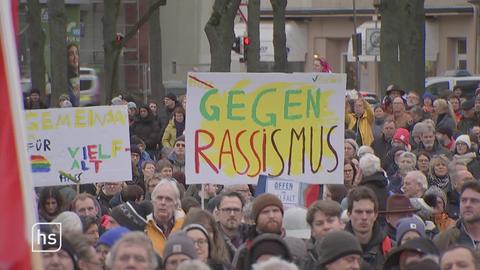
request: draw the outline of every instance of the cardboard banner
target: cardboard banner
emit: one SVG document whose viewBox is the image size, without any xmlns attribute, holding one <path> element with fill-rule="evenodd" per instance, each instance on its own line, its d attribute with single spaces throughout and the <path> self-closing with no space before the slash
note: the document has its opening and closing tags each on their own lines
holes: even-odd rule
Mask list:
<svg viewBox="0 0 480 270">
<path fill-rule="evenodd" d="M 30 156 L 34 186 L 46 186 L 63 185 L 79 183 L 83 184 L 87 183 L 125 181 L 132 179 L 129 132 L 127 106 L 98 106 L 96 107 L 51 109 L 26 111 L 27 149 Z"/>
<path fill-rule="evenodd" d="M 313 74 L 305 73 L 291 74 L 269 73 L 189 73 L 188 78 L 187 98 L 188 102 L 186 138 L 186 178 L 188 183 L 245 184 L 256 184 L 259 175 L 263 174 L 288 180 L 309 183 L 343 183 L 343 173 L 344 111 L 346 78 L 345 74 Z"/>
</svg>

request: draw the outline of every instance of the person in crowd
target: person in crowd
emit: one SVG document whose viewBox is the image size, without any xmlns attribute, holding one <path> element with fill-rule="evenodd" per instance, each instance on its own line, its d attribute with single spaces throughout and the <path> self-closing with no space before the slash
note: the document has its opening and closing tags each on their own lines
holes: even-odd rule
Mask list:
<svg viewBox="0 0 480 270">
<path fill-rule="evenodd" d="M 168 180 L 161 180 L 153 190 L 152 195 L 153 213 L 147 217 L 147 224 L 145 231 L 152 242 L 155 250 L 158 254 L 162 254 L 167 240 L 170 234 L 178 230 L 180 230 L 184 220 L 176 210 L 181 207 L 180 197 L 180 193 L 176 184 Z"/>
<path fill-rule="evenodd" d="M 394 146 L 387 154 L 384 164 L 386 166 L 385 170 L 387 174 L 388 178 L 391 178 L 393 175 L 398 174 L 399 167 L 398 165 L 400 161 L 400 157 L 406 150 L 404 146 Z"/>
<path fill-rule="evenodd" d="M 440 232 L 444 231 L 455 224 L 455 221 L 448 216 L 446 207 L 448 206 L 447 201 L 447 196 L 445 192 L 441 189 L 435 186 L 431 186 L 424 194 L 424 201 L 429 201 L 430 200 L 433 207 L 433 211 L 432 220 L 436 227 Z"/>
<path fill-rule="evenodd" d="M 151 160 L 147 160 L 142 163 L 141 170 L 141 175 L 136 184 L 140 186 L 142 189 L 146 190 L 147 188 L 145 184 L 145 183 L 150 182 L 151 179 L 155 173 L 155 168 L 156 170 L 155 163 L 155 162 Z"/>
<path fill-rule="evenodd" d="M 107 256 L 106 261 L 106 265 L 108 269 L 124 270 L 129 269 L 154 270 L 159 265 L 159 261 L 150 241 L 143 232 L 128 232 L 121 237 L 113 246 Z"/>
<path fill-rule="evenodd" d="M 56 218 L 52 220 L 52 223 L 61 223 L 61 228 L 57 227 L 52 227 L 52 231 L 56 233 L 60 233 L 60 231 L 64 234 L 74 233 L 81 234 L 83 230 L 82 225 L 82 223 L 80 218 L 76 213 L 69 211 L 65 211 L 61 213 L 56 217 Z"/>
<path fill-rule="evenodd" d="M 389 183 L 388 189 L 390 193 L 402 193 L 401 189 L 403 182 L 403 180 L 407 174 L 407 173 L 416 169 L 415 166 L 416 158 L 415 154 L 414 154 L 410 152 L 404 152 L 399 156 L 398 161 L 398 171 L 393 175 L 389 177 L 390 182 Z"/>
<path fill-rule="evenodd" d="M 83 231 L 83 235 L 86 236 L 86 237 L 88 241 L 91 246 L 95 246 L 95 245 L 99 238 L 99 227 L 97 223 L 97 219 L 91 216 L 84 216 L 82 217 L 81 218 Z"/>
<path fill-rule="evenodd" d="M 313 203 L 309 208 L 307 212 L 306 219 L 307 223 L 310 227 L 311 238 L 306 241 L 307 255 L 304 266 L 304 269 L 314 269 L 318 261 L 318 255 L 316 247 L 316 243 L 320 241 L 331 231 L 342 231 L 345 225 L 341 219 L 342 210 L 340 205 L 337 201 L 320 200 Z"/>
<path fill-rule="evenodd" d="M 225 188 L 225 192 L 237 192 L 242 196 L 245 203 L 245 205 L 251 202 L 253 197 L 252 194 L 252 190 L 249 185 L 241 184 L 237 185 L 233 185 L 227 186 Z"/>
<path fill-rule="evenodd" d="M 476 113 L 475 112 L 475 101 L 471 99 L 465 101 L 461 104 L 461 108 L 463 112 L 463 114 L 459 122 L 458 123 L 458 132 L 461 134 L 468 134 L 471 129 L 476 125 L 478 125 L 479 121 L 479 119 Z"/>
<path fill-rule="evenodd" d="M 138 118 L 139 117 L 138 112 L 137 106 L 135 102 L 130 101 L 130 102 L 127 103 L 128 113 L 129 124 L 130 130 L 130 135 L 131 133 L 131 129 L 133 125 Z"/>
<path fill-rule="evenodd" d="M 468 181 L 462 187 L 460 195 L 460 218 L 455 225 L 437 235 L 434 239 L 436 246 L 442 251 L 456 244 L 461 244 L 466 245 L 472 248 L 476 248 L 477 244 L 480 240 L 480 183 L 476 181 Z"/>
<path fill-rule="evenodd" d="M 374 120 L 372 128 L 373 130 L 373 135 L 375 139 L 381 136 L 384 123 L 386 119 L 387 115 L 384 110 L 380 103 L 379 105 L 375 105 L 373 110 L 374 116 Z"/>
<path fill-rule="evenodd" d="M 37 88 L 32 88 L 30 91 L 29 97 L 27 99 L 24 105 L 25 109 L 27 110 L 40 109 L 44 109 L 49 108 L 45 104 L 41 99 L 41 97 L 40 90 L 36 89 Z"/>
<path fill-rule="evenodd" d="M 405 196 L 406 196 L 411 199 L 414 198 L 422 198 L 425 192 L 428 188 L 428 182 L 426 177 L 422 172 L 418 171 L 411 171 L 409 172 L 408 172 L 403 181 L 402 190 Z"/>
<path fill-rule="evenodd" d="M 451 190 L 447 192 L 448 203 L 447 212 L 450 217 L 456 220 L 459 216 L 460 197 L 460 193 L 462 188 L 465 183 L 471 181 L 475 181 L 475 179 L 471 173 L 467 170 L 466 166 L 460 163 L 453 161 L 449 164 L 449 168 L 452 168 L 452 171 L 450 172 L 450 176 L 452 188 Z"/>
<path fill-rule="evenodd" d="M 362 256 L 364 253 L 360 244 L 357 238 L 349 232 L 341 231 L 333 231 L 326 234 L 322 241 L 318 242 L 317 246 L 318 260 L 319 269 L 326 270 L 345 270 L 343 269 L 359 270 L 362 263 Z"/>
<path fill-rule="evenodd" d="M 290 250 L 285 242 L 280 235 L 276 234 L 268 233 L 263 233 L 254 239 L 249 250 L 249 252 L 246 256 L 246 261 L 245 268 L 241 268 L 247 270 L 251 270 L 253 264 L 266 261 L 273 257 L 277 257 L 288 262 L 292 262 L 293 258 Z"/>
<path fill-rule="evenodd" d="M 150 202 L 146 201 L 140 203 L 128 202 L 123 203 L 113 208 L 110 214 L 110 218 L 109 222 L 114 224 L 109 226 L 110 228 L 118 226 L 122 226 L 127 228 L 132 231 L 144 231 L 147 224 L 147 218 L 152 212 L 153 207 Z"/>
<path fill-rule="evenodd" d="M 473 270 L 480 269 L 480 264 L 477 256 L 474 251 L 470 247 L 462 245 L 454 245 L 443 252 L 442 257 L 441 255 L 440 262 L 441 270 L 460 269 L 469 270 Z"/>
<path fill-rule="evenodd" d="M 57 187 L 46 187 L 41 190 L 39 196 L 38 209 L 39 217 L 40 221 L 46 222 L 50 222 L 56 217 L 63 211 L 65 207 L 63 195 L 60 192 Z"/>
<path fill-rule="evenodd" d="M 173 112 L 173 118 L 169 122 L 163 134 L 162 140 L 162 144 L 165 149 L 170 149 L 174 147 L 176 139 L 184 134 L 185 127 L 186 115 L 185 110 L 181 107 L 176 107 Z"/>
<path fill-rule="evenodd" d="M 177 138 L 176 137 L 175 144 L 173 150 L 168 156 L 168 160 L 172 163 L 173 167 L 173 172 L 185 172 L 185 138 L 183 135 Z"/>
<path fill-rule="evenodd" d="M 392 113 L 395 123 L 396 128 L 404 128 L 408 130 L 411 123 L 412 123 L 412 119 L 410 115 L 406 110 L 406 101 L 401 97 L 395 97 L 392 101 Z"/>
<path fill-rule="evenodd" d="M 448 166 L 449 160 L 446 156 L 442 155 L 438 155 L 432 157 L 430 164 L 430 170 L 429 174 L 427 178 L 429 186 L 437 186 L 445 192 L 447 192 L 450 187 L 450 180 L 448 172 Z"/>
<path fill-rule="evenodd" d="M 131 231 L 124 227 L 119 227 L 113 228 L 108 230 L 104 233 L 101 236 L 96 243 L 95 248 L 97 253 L 99 257 L 100 262 L 105 268 L 105 263 L 106 257 L 110 250 L 117 241 L 125 234 Z"/>
<path fill-rule="evenodd" d="M 345 230 L 353 234 L 361 244 L 362 248 L 362 260 L 368 264 L 370 269 L 382 269 L 386 257 L 392 246 L 391 240 L 386 234 L 376 220 L 378 215 L 378 202 L 375 193 L 370 189 L 366 187 L 356 187 L 349 192 L 348 199 L 348 208 L 347 212 L 350 220 L 346 225 Z"/>
<path fill-rule="evenodd" d="M 345 139 L 344 148 L 345 155 L 345 159 L 356 159 L 359 146 L 358 145 L 353 139 Z"/>
<path fill-rule="evenodd" d="M 397 227 L 399 223 L 400 219 L 413 216 L 412 215 L 419 210 L 415 209 L 408 198 L 404 195 L 400 194 L 394 194 L 389 196 L 387 202 L 387 207 L 385 211 L 380 213 L 385 215 L 385 217 L 387 224 L 385 228 L 386 233 L 392 241 L 392 243 L 399 243 L 397 236 Z"/>
<path fill-rule="evenodd" d="M 139 109 L 139 116 L 130 128 L 130 133 L 133 137 L 134 134 L 144 141 L 146 146 L 145 150 L 149 155 L 151 159 L 155 156 L 155 152 L 158 144 L 161 138 L 160 128 L 154 118 L 155 118 L 149 107 L 146 105 L 142 105 Z"/>
<path fill-rule="evenodd" d="M 417 154 L 421 151 L 424 151 L 428 153 L 433 157 L 433 156 L 443 154 L 448 157 L 450 157 L 452 153 L 440 145 L 436 139 L 435 133 L 435 129 L 433 126 L 427 125 L 426 131 L 423 132 L 421 136 L 421 141 L 418 147 L 414 153 Z"/>
<path fill-rule="evenodd" d="M 108 214 L 112 207 L 111 203 L 110 203 L 114 196 L 121 191 L 123 186 L 123 182 L 108 182 L 102 184 L 100 189 L 99 194 L 97 197 L 97 201 L 99 202 L 101 209 L 101 215 L 103 215 Z M 118 197 L 117 200 L 119 199 Z"/>
<path fill-rule="evenodd" d="M 101 213 L 100 206 L 98 202 L 95 197 L 94 198 L 91 194 L 85 193 L 81 193 L 76 196 L 72 202 L 71 206 L 71 210 L 80 216 L 88 216 L 97 217 Z"/>
<path fill-rule="evenodd" d="M 441 128 L 445 128 L 449 130 L 455 130 L 457 125 L 456 124 L 455 119 L 454 121 L 455 116 L 452 110 L 449 106 L 446 100 L 442 99 L 436 99 L 433 104 L 434 110 L 434 114 L 436 118 L 435 127 L 436 130 L 439 130 Z"/>
<path fill-rule="evenodd" d="M 347 194 L 347 190 L 344 184 L 328 184 L 323 186 L 324 190 L 323 189 L 322 199 L 325 200 L 331 200 L 335 201 L 339 203 L 345 198 Z"/>
<path fill-rule="evenodd" d="M 232 191 L 220 194 L 219 204 L 215 212 L 216 219 L 217 219 L 220 231 L 222 234 L 230 256 L 230 258 L 233 258 L 235 253 L 240 246 L 244 241 L 242 233 L 246 228 L 246 227 L 242 222 L 244 215 L 243 207 L 244 209 L 244 200 L 242 195 L 237 192 Z"/>
<path fill-rule="evenodd" d="M 187 190 L 185 194 L 194 198 L 201 204 L 202 202 L 202 197 L 204 201 L 204 205 L 207 206 L 209 202 L 215 198 L 220 190 L 220 186 L 215 184 L 198 184 L 199 185 L 190 185 Z M 203 185 L 203 191 L 202 189 L 202 185 Z"/>
<path fill-rule="evenodd" d="M 41 253 L 43 266 L 43 269 L 48 270 L 54 270 L 58 269 L 69 270 L 74 270 L 78 269 L 78 256 L 76 251 L 68 239 L 64 238 L 60 247 L 60 241 L 56 241 L 55 243 L 48 241 L 44 246 L 43 244 L 42 250 L 47 251 Z M 57 239 L 59 239 L 61 235 L 56 235 Z M 52 252 L 52 250 L 59 250 L 56 252 Z"/>
<path fill-rule="evenodd" d="M 460 97 L 453 94 L 449 96 L 448 101 L 448 102 L 452 109 L 455 117 L 454 119 L 457 124 L 458 124 L 462 117 L 462 111 L 460 105 L 461 105 L 461 101 Z"/>
<path fill-rule="evenodd" d="M 164 266 L 165 264 L 164 270 L 176 270 L 179 265 L 183 262 L 194 260 L 197 260 L 198 257 L 193 240 L 183 231 L 180 231 L 173 234 L 169 239 L 166 244 L 165 249 L 163 256 Z"/>
<path fill-rule="evenodd" d="M 374 115 L 371 107 L 367 101 L 360 97 L 354 101 L 354 113 L 345 112 L 345 124 L 347 128 L 354 131 L 356 135 L 356 142 L 361 145 L 370 145 L 374 139 L 373 136 L 372 128 L 374 120 Z"/>
<path fill-rule="evenodd" d="M 391 253 L 389 254 L 384 266 L 383 269 L 388 270 L 404 270 L 408 269 L 408 265 L 418 261 L 427 256 L 434 259 L 437 262 L 439 257 L 439 252 L 431 240 L 422 237 L 418 237 L 406 242 L 402 245 L 392 249 Z"/>
<path fill-rule="evenodd" d="M 416 164 L 416 168 L 420 171 L 426 176 L 428 176 L 430 168 L 430 163 L 431 159 L 430 155 L 426 152 L 425 151 L 421 151 L 419 152 L 418 152 Z"/>
<path fill-rule="evenodd" d="M 388 188 L 387 190 L 388 181 L 383 170 L 382 170 L 379 158 L 372 154 L 366 154 L 359 160 L 359 167 L 362 172 L 362 180 L 359 185 L 367 187 L 373 190 L 377 196 L 378 204 L 378 210 L 383 212 L 386 208 L 387 199 L 388 195 Z"/>
<path fill-rule="evenodd" d="M 412 216 L 399 219 L 397 225 L 396 234 L 397 246 L 401 246 L 410 240 L 417 238 L 427 238 L 425 226 L 424 222 L 416 215 L 412 215 Z"/>
<path fill-rule="evenodd" d="M 358 174 L 359 174 L 359 170 L 358 165 L 357 165 L 351 160 L 349 160 L 345 159 L 344 164 L 344 184 L 347 189 L 348 190 L 352 188 L 353 187 Z"/>
<path fill-rule="evenodd" d="M 151 200 L 152 198 L 152 193 L 155 188 L 160 181 L 166 178 L 162 178 L 161 174 L 157 173 L 156 173 L 145 182 L 146 189 L 145 192 L 145 200 Z"/>
<path fill-rule="evenodd" d="M 176 107 L 183 106 L 178 102 L 176 94 L 171 93 L 167 93 L 164 98 L 164 102 L 159 113 L 159 118 L 161 130 L 161 135 L 163 136 L 165 128 L 166 128 L 169 122 L 172 118 L 173 116 L 173 112 Z"/>
<path fill-rule="evenodd" d="M 411 142 L 412 149 L 418 149 L 419 145 L 421 142 L 421 136 L 424 132 L 428 131 L 427 124 L 423 122 L 416 122 L 416 123 L 413 127 L 411 133 L 411 139 L 410 144 Z"/>
<path fill-rule="evenodd" d="M 469 135 L 459 135 L 455 141 L 455 147 L 453 159 L 455 161 L 459 161 L 465 164 L 467 168 L 472 174 L 476 179 L 480 179 L 480 162 L 478 158 L 476 153 L 472 151 L 471 143 Z"/>
<path fill-rule="evenodd" d="M 388 152 L 392 147 L 392 139 L 395 133 L 395 122 L 390 117 L 383 122 L 381 133 L 380 136 L 377 136 L 372 143 L 371 146 L 373 149 L 376 156 L 378 156 L 381 160 L 385 160 L 386 156 Z M 383 163 L 382 161 L 382 165 L 384 165 Z"/>
<path fill-rule="evenodd" d="M 283 228 L 285 237 L 290 239 L 290 241 L 295 241 L 294 239 L 306 240 L 311 238 L 311 231 L 309 226 L 306 220 L 307 210 L 306 208 L 298 206 L 294 206 L 296 207 L 291 207 L 286 210 L 283 217 Z"/>
<path fill-rule="evenodd" d="M 453 151 L 455 146 L 455 141 L 453 137 L 454 130 L 450 129 L 449 127 L 443 126 L 439 127 L 436 131 L 436 138 L 440 145 L 446 149 L 450 151 Z"/>
<path fill-rule="evenodd" d="M 75 252 L 75 255 L 77 259 L 77 268 L 74 269 L 83 270 L 102 270 L 102 264 L 99 259 L 97 255 L 93 245 L 90 244 L 87 237 L 81 234 L 68 234 L 66 235 L 62 235 L 62 247 L 63 245 L 63 240 L 67 239 L 71 246 Z"/>
<path fill-rule="evenodd" d="M 144 141 L 139 137 L 135 135 L 134 135 L 130 137 L 130 141 L 131 145 L 136 145 L 140 151 L 140 157 L 138 162 L 138 166 L 139 170 L 141 170 L 143 166 L 144 162 L 148 161 L 152 161 L 152 159 L 149 154 L 146 150 L 146 145 Z"/>
<path fill-rule="evenodd" d="M 411 92 L 410 90 L 407 96 L 407 108 L 410 109 L 412 108 L 420 105 L 420 97 L 418 93 L 416 91 L 412 90 Z"/>
<path fill-rule="evenodd" d="M 158 105 L 156 101 L 154 100 L 149 100 L 147 104 L 151 111 L 154 117 L 155 120 L 158 124 L 159 110 Z"/>
<path fill-rule="evenodd" d="M 435 99 L 433 95 L 431 93 L 427 92 L 425 92 L 422 97 L 423 104 L 422 108 L 424 112 L 428 115 L 432 114 L 434 109 L 433 107 L 433 103 Z"/>
</svg>

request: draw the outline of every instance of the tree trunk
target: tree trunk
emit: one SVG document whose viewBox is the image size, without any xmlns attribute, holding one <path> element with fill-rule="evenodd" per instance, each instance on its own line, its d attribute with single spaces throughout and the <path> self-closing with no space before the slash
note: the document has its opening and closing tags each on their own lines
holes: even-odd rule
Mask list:
<svg viewBox="0 0 480 270">
<path fill-rule="evenodd" d="M 231 63 L 231 50 L 234 39 L 234 19 L 238 10 L 241 0 L 215 0 L 213 7 L 213 12 L 204 29 L 210 46 L 211 60 L 211 64 L 210 71 L 215 72 L 229 72 Z"/>
<path fill-rule="evenodd" d="M 287 63 L 288 63 L 287 56 L 286 38 L 285 25 L 285 11 L 287 4 L 287 0 L 270 0 L 273 12 L 273 34 L 274 56 L 275 63 L 274 66 L 274 72 L 287 72 L 288 68 Z"/>
<path fill-rule="evenodd" d="M 45 40 L 45 34 L 41 26 L 41 7 L 38 0 L 28 0 L 28 10 L 27 14 L 28 30 L 28 44 L 30 52 L 30 75 L 31 79 L 32 87 L 40 90 L 43 95 L 45 95 L 45 91 L 46 85 L 45 78 L 46 70 L 44 54 Z"/>
<path fill-rule="evenodd" d="M 105 104 L 109 104 L 111 100 L 114 96 L 118 96 L 119 92 L 117 74 L 118 76 L 117 68 L 120 51 L 116 45 L 115 41 L 116 33 L 116 26 L 120 5 L 120 0 L 104 0 L 104 16 L 102 20 L 103 24 L 104 59 L 104 90 L 102 95 Z"/>
<path fill-rule="evenodd" d="M 248 0 L 248 23 L 247 27 L 248 31 L 248 36 L 251 42 L 247 51 L 247 72 L 257 72 L 261 71 L 260 60 L 260 4 L 260 0 Z"/>
<path fill-rule="evenodd" d="M 162 64 L 162 49 L 160 19 L 160 12 L 157 8 L 153 13 L 149 19 L 149 40 L 150 72 L 150 76 L 151 94 L 150 98 L 158 102 L 162 98 L 165 96 L 165 91 L 163 83 Z M 154 0 L 150 0 L 150 6 L 154 5 L 156 1 Z"/>
<path fill-rule="evenodd" d="M 400 46 L 400 55 L 401 83 L 402 81 L 401 87 L 406 90 L 417 90 L 421 95 L 424 91 L 425 85 L 425 23 L 424 0 L 404 0 L 402 2 L 403 6 L 401 10 L 402 12 L 403 24 L 402 31 L 399 31 L 400 36 L 399 40 Z"/>
<path fill-rule="evenodd" d="M 67 93 L 68 86 L 67 79 L 67 60 L 66 37 L 66 21 L 64 0 L 48 0 L 48 18 L 50 34 L 51 66 L 52 87 L 51 94 L 51 105 L 56 106 L 60 95 Z"/>
</svg>

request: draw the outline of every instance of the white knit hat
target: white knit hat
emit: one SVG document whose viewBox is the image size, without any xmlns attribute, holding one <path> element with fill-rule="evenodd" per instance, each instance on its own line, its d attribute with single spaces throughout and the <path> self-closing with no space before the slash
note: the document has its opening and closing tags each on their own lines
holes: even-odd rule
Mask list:
<svg viewBox="0 0 480 270">
<path fill-rule="evenodd" d="M 462 135 L 458 136 L 455 142 L 456 145 L 458 142 L 462 142 L 466 144 L 470 150 L 471 146 L 471 144 L 470 137 L 468 135 Z"/>
</svg>

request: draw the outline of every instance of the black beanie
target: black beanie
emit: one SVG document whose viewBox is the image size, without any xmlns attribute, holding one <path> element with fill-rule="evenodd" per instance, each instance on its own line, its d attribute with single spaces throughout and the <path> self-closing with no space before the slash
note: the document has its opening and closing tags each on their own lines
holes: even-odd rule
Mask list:
<svg viewBox="0 0 480 270">
<path fill-rule="evenodd" d="M 318 263 L 323 266 L 347 255 L 355 254 L 362 255 L 362 249 L 358 241 L 355 236 L 348 232 L 344 231 L 335 231 L 327 234 L 320 242 L 316 247 L 319 256 Z"/>
<path fill-rule="evenodd" d="M 109 215 L 122 226 L 126 227 L 130 230 L 143 231 L 147 223 L 146 218 L 139 214 L 130 202 L 127 202 L 114 207 Z"/>
<path fill-rule="evenodd" d="M 293 259 L 290 251 L 287 245 L 284 241 L 279 235 L 267 233 L 265 233 L 255 238 L 250 249 L 249 256 L 249 261 L 250 265 L 255 263 L 260 256 L 265 255 L 272 255 L 276 257 L 279 257 L 284 260 L 291 262 Z"/>
</svg>

